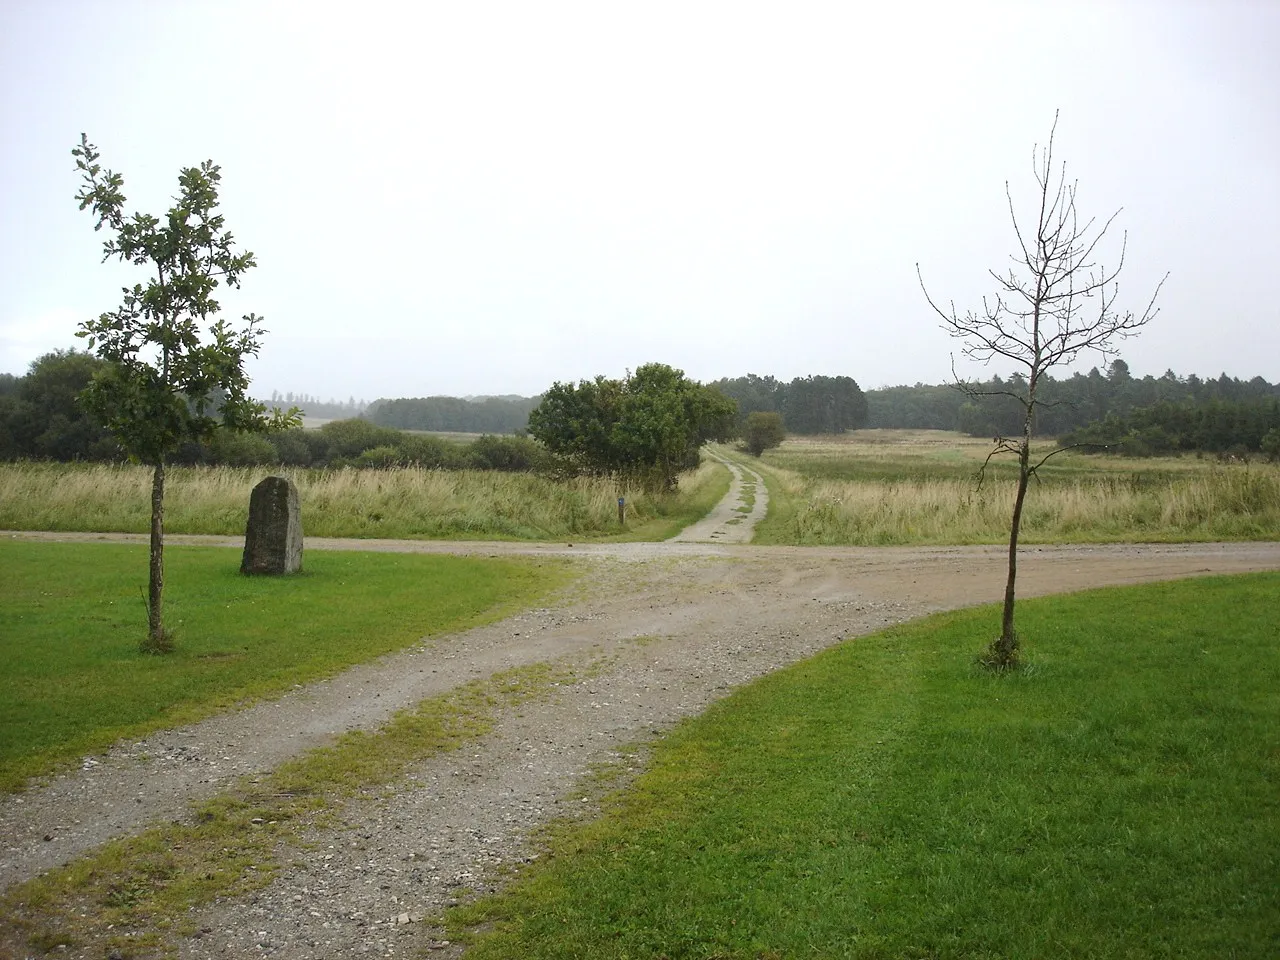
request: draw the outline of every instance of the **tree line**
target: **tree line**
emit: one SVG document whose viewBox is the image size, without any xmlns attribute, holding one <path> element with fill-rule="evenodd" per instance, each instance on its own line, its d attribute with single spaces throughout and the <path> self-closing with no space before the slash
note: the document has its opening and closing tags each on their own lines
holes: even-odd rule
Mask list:
<svg viewBox="0 0 1280 960">
<path fill-rule="evenodd" d="M 540 403 L 541 397 L 528 398 L 516 396 L 485 397 L 470 399 L 441 396 L 423 398 L 377 399 L 363 415 L 376 424 L 406 430 L 472 433 L 505 434 L 521 433 L 526 429 L 530 412 Z"/>
<path fill-rule="evenodd" d="M 346 402 L 336 400 L 331 397 L 328 401 L 321 401 L 318 396 L 301 393 L 287 392 L 283 393 L 273 389 L 270 401 L 272 406 L 297 407 L 303 416 L 328 419 L 341 419 L 361 416 L 369 406 L 363 399 L 358 400 L 352 395 Z"/>
<path fill-rule="evenodd" d="M 1043 401 L 1037 412 L 1037 432 L 1134 456 L 1187 451 L 1269 453 L 1262 440 L 1275 428 L 1280 387 L 1262 379 L 1180 377 L 1170 370 L 1160 377 L 1132 377 L 1124 360 L 1114 361 L 1106 370 L 1042 381 Z M 1020 409 L 1006 396 L 969 396 L 952 386 L 919 384 L 861 391 L 851 377 L 805 377 L 784 383 L 772 377 L 748 375 L 705 385 L 736 404 L 731 432 L 746 438 L 748 417 L 759 412 L 779 415 L 787 433 L 836 432 L 860 427 L 958 430 L 976 436 L 1008 435 L 1020 428 Z M 184 464 L 331 466 L 356 463 L 366 450 L 383 447 L 409 450 L 397 462 L 442 466 L 466 464 L 451 447 L 426 452 L 428 438 L 411 442 L 397 438 L 405 430 L 517 435 L 527 431 L 530 413 L 544 401 L 543 397 L 434 398 L 375 402 L 358 420 L 370 427 L 391 429 L 360 449 L 328 442 L 332 432 L 292 430 L 263 435 L 215 432 L 211 439 L 181 444 L 171 462 Z M 34 361 L 24 377 L 0 373 L 0 459 L 110 460 L 124 457 L 112 435 L 90 416 L 77 399 L 106 361 L 85 352 L 57 350 Z M 979 386 L 990 391 L 1018 385 L 1017 377 L 993 377 Z M 581 469 L 598 469 L 603 460 L 590 458 L 574 454 Z M 435 411 L 425 420 L 397 414 L 415 409 Z M 533 463 L 525 445 L 509 463 Z"/>
<path fill-rule="evenodd" d="M 1280 384 L 1273 385 L 1259 376 L 1246 381 L 1223 374 L 1219 378 L 1180 377 L 1171 370 L 1159 377 L 1133 378 L 1125 361 L 1117 359 L 1109 365 L 1105 374 L 1095 367 L 1088 372 L 1056 379 L 1046 374 L 1040 382 L 1035 428 L 1037 433 L 1065 438 L 1111 417 L 1113 422 L 1104 435 L 1095 432 L 1088 435 L 1118 437 L 1116 423 L 1128 423 L 1132 414 L 1157 408 L 1165 413 L 1139 415 L 1137 429 L 1151 427 L 1153 416 L 1164 418 L 1180 439 L 1175 445 L 1148 444 L 1151 453 L 1194 449 L 1225 450 L 1241 444 L 1256 452 L 1261 439 L 1249 430 L 1242 432 L 1227 424 L 1236 421 L 1258 422 L 1269 401 L 1280 399 Z M 973 436 L 1011 436 L 1021 429 L 1024 409 L 1007 395 L 1026 385 L 1016 373 L 1006 379 L 995 375 L 967 392 L 948 385 L 899 386 L 867 391 L 868 427 L 957 430 Z M 1176 409 L 1183 420 L 1195 411 L 1204 426 L 1191 430 L 1170 419 Z M 1128 444 L 1127 452 L 1140 452 L 1142 443 Z"/>
<path fill-rule="evenodd" d="M 1125 415 L 1111 413 L 1061 437 L 1060 442 L 1065 445 L 1076 445 L 1133 456 L 1151 456 L 1192 451 L 1216 453 L 1244 457 L 1259 453 L 1271 460 L 1280 460 L 1280 397 L 1272 396 L 1242 400 L 1211 399 L 1199 402 L 1189 399 L 1178 401 L 1162 400 L 1150 406 L 1136 408 Z"/>
<path fill-rule="evenodd" d="M 259 433 L 214 429 L 206 437 L 186 439 L 176 445 L 166 462 L 179 465 L 284 466 L 315 467 L 418 465 L 431 468 L 531 470 L 547 463 L 547 457 L 534 441 L 521 437 L 482 437 L 468 444 L 379 426 L 359 417 L 333 421 L 314 431 L 295 428 Z M 126 454 L 116 439 L 87 409 L 80 399 L 96 374 L 107 372 L 110 363 L 91 354 L 70 350 L 53 352 L 34 361 L 25 377 L 0 374 L 0 460 L 29 459 L 110 461 L 125 459 Z"/>
<path fill-rule="evenodd" d="M 781 416 L 787 432 L 797 434 L 836 434 L 865 426 L 868 418 L 868 401 L 856 381 L 847 376 L 809 376 L 784 382 L 771 377 L 749 374 L 736 378 L 724 378 L 708 384 L 737 403 L 737 421 L 741 429 L 752 413 L 773 413 Z"/>
</svg>

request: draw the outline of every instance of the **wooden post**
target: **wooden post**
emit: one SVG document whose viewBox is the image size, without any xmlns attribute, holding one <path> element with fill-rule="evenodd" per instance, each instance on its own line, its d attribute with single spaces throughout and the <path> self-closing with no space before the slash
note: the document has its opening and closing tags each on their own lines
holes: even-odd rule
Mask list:
<svg viewBox="0 0 1280 960">
<path fill-rule="evenodd" d="M 625 498 L 621 496 L 617 500 L 618 512 L 618 521 L 620 526 L 625 525 Z"/>
</svg>

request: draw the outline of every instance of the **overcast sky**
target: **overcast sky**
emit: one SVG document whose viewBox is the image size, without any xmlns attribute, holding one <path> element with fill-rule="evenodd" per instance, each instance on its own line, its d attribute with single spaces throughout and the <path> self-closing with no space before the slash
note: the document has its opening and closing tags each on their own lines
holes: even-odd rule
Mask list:
<svg viewBox="0 0 1280 960">
<path fill-rule="evenodd" d="M 177 191 L 177 170 L 210 158 L 223 167 L 222 209 L 237 240 L 259 259 L 227 312 L 263 314 L 269 334 L 250 368 L 257 396 L 288 391 L 356 398 L 539 392 L 551 384 L 666 361 L 702 381 L 747 373 L 852 375 L 863 387 L 947 380 L 954 345 L 938 327 L 916 284 L 916 262 L 935 296 L 975 305 L 1014 247 L 1003 191 L 1030 202 L 1032 152 L 1061 110 L 1056 143 L 1086 215 L 1119 215 L 1129 245 L 1119 304 L 1139 311 L 1166 271 L 1160 316 L 1122 352 L 1133 372 L 1280 377 L 1280 1 L 1037 2 L 754 4 L 547 2 L 318 3 L 0 0 L 0 370 L 19 374 L 41 353 L 77 345 L 76 324 L 118 305 L 120 285 L 146 280 L 140 271 L 100 263 L 102 236 L 72 198 L 80 186 L 69 151 L 84 130 L 124 181 L 129 209 L 161 214 Z"/>
</svg>

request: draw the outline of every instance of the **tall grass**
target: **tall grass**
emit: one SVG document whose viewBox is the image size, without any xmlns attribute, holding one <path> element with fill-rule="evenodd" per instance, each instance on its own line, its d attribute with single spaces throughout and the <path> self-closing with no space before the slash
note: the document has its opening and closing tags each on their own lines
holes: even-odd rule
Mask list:
<svg viewBox="0 0 1280 960">
<path fill-rule="evenodd" d="M 346 537 L 513 539 L 545 540 L 566 537 L 661 538 L 698 518 L 727 489 L 728 473 L 721 465 L 709 463 L 683 476 L 676 494 L 661 496 L 594 477 L 557 481 L 530 474 L 489 471 L 445 471 L 408 467 L 383 470 L 277 468 L 273 472 L 290 477 L 299 489 L 306 535 Z M 136 465 L 20 463 L 0 465 L 0 529 L 143 532 L 148 530 L 150 469 Z M 262 468 L 173 467 L 167 476 L 166 529 L 175 533 L 238 535 L 244 532 L 250 490 L 268 471 Z M 617 520 L 617 497 L 627 498 L 627 530 L 620 531 Z"/>
<path fill-rule="evenodd" d="M 1015 490 L 1010 464 L 997 464 L 979 487 L 974 476 L 988 445 L 957 437 L 954 444 L 944 443 L 947 434 L 914 443 L 908 437 L 895 446 L 880 438 L 864 445 L 855 440 L 791 441 L 762 460 L 772 496 L 769 515 L 757 529 L 756 543 L 851 545 L 999 543 L 1007 538 Z M 1046 466 L 1039 482 L 1033 482 L 1024 510 L 1022 536 L 1026 542 L 1189 541 L 1272 539 L 1280 535 L 1280 467 L 1269 464 L 1223 464 L 1186 457 L 1135 462 L 1068 454 Z"/>
</svg>

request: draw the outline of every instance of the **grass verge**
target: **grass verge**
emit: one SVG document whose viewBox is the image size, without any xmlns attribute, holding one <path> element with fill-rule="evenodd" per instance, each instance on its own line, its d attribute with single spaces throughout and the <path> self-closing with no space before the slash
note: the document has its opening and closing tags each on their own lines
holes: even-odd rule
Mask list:
<svg viewBox="0 0 1280 960">
<path fill-rule="evenodd" d="M 399 712 L 377 733 L 348 732 L 332 746 L 313 750 L 258 779 L 244 779 L 234 788 L 195 806 L 192 817 L 108 843 L 88 856 L 7 890 L 0 902 L 0 956 L 4 950 L 75 948 L 97 955 L 126 957 L 174 954 L 173 936 L 190 936 L 186 918 L 191 909 L 220 897 L 241 896 L 268 884 L 280 869 L 281 857 L 302 840 L 307 830 L 335 812 L 342 802 L 358 793 L 392 782 L 414 762 L 457 747 L 487 732 L 501 711 L 548 694 L 560 681 L 573 682 L 573 670 L 538 664 L 503 672 L 422 702 L 416 709 Z"/>
<path fill-rule="evenodd" d="M 166 620 L 176 630 L 177 652 L 159 658 L 138 653 L 138 640 L 145 632 L 146 547 L 133 545 L 0 542 L 0 569 L 4 569 L 0 628 L 0 790 L 19 790 L 26 780 L 124 738 L 199 719 L 238 702 L 267 696 L 412 644 L 425 637 L 497 619 L 544 596 L 570 580 L 570 568 L 562 562 L 308 551 L 302 574 L 285 578 L 240 576 L 238 552 L 225 549 L 170 546 L 167 550 Z"/>
<path fill-rule="evenodd" d="M 602 820 L 552 833 L 550 852 L 503 895 L 460 908 L 449 916 L 454 936 L 478 929 L 469 958 L 721 958 L 1260 957 L 1280 954 L 1280 752 L 1280 630 L 1273 615 L 1280 574 L 1186 581 L 1023 602 L 1018 611 L 1032 666 L 1017 674 L 993 676 L 973 665 L 997 619 L 993 607 L 942 615 L 848 643 L 737 692 L 659 743 L 643 776 L 609 800 Z"/>
</svg>

